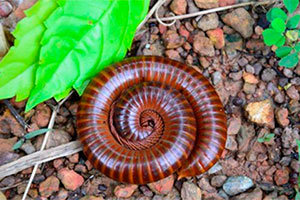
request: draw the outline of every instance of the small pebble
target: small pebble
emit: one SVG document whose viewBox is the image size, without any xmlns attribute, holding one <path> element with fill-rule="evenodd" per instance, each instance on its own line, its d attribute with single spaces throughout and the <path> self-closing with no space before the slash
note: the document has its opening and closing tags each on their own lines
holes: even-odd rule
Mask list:
<svg viewBox="0 0 300 200">
<path fill-rule="evenodd" d="M 184 182 L 181 190 L 181 194 L 182 200 L 201 200 L 202 196 L 202 194 L 201 190 L 198 186 L 193 183 L 188 182 Z"/>
<path fill-rule="evenodd" d="M 255 73 L 255 68 L 252 66 L 248 64 L 247 64 L 245 68 L 246 70 L 246 72 L 253 74 Z"/>
<path fill-rule="evenodd" d="M 262 69 L 262 65 L 259 63 L 255 63 L 253 66 L 255 73 L 254 71 L 255 75 L 259 75 Z"/>
<path fill-rule="evenodd" d="M 300 86 L 300 77 L 296 77 L 292 79 L 291 80 L 291 84 L 292 84 L 296 86 Z"/>
<path fill-rule="evenodd" d="M 6 17 L 11 13 L 13 9 L 12 5 L 8 2 L 7 1 L 4 1 L 0 2 L 0 16 L 2 17 Z"/>
<path fill-rule="evenodd" d="M 216 175 L 218 176 L 214 176 L 211 180 L 211 185 L 215 187 L 221 187 L 224 183 L 226 181 L 227 177 L 223 175 Z"/>
<path fill-rule="evenodd" d="M 232 102 L 234 102 L 232 103 L 236 106 L 242 106 L 244 104 L 244 100 L 243 99 L 239 97 L 235 97 Z"/>
<path fill-rule="evenodd" d="M 222 80 L 222 76 L 220 72 L 218 71 L 217 71 L 213 73 L 212 76 L 212 80 L 214 85 L 216 85 Z"/>
<path fill-rule="evenodd" d="M 249 178 L 245 176 L 230 176 L 223 185 L 223 189 L 228 195 L 233 196 L 242 192 L 244 192 L 251 188 L 254 185 L 252 180 Z"/>
<path fill-rule="evenodd" d="M 103 184 L 99 184 L 98 187 L 99 190 L 102 191 L 106 191 L 107 190 L 107 186 Z"/>
<path fill-rule="evenodd" d="M 295 86 L 292 86 L 288 88 L 286 92 L 288 96 L 292 99 L 299 101 L 300 98 L 299 93 Z"/>
<path fill-rule="evenodd" d="M 58 177 L 61 181 L 66 189 L 74 191 L 82 185 L 84 181 L 83 177 L 74 171 L 67 168 L 64 168 L 58 171 Z"/>
<path fill-rule="evenodd" d="M 289 69 L 285 68 L 283 70 L 283 74 L 288 78 L 292 78 L 293 76 L 293 71 Z"/>
<path fill-rule="evenodd" d="M 288 78 L 279 78 L 279 81 L 278 82 L 279 86 L 284 87 L 288 84 L 289 81 Z"/>
<path fill-rule="evenodd" d="M 36 174 L 33 180 L 33 181 L 34 184 L 38 184 L 44 181 L 45 180 L 45 176 L 41 174 Z"/>
<path fill-rule="evenodd" d="M 138 186 L 137 185 L 125 184 L 127 185 L 123 184 L 125 185 L 120 185 L 116 186 L 116 188 L 114 190 L 114 194 L 115 194 L 117 198 L 127 198 L 131 197 L 135 190 L 136 190 Z"/>
<path fill-rule="evenodd" d="M 268 82 L 274 80 L 277 74 L 276 71 L 272 70 L 274 69 L 268 68 L 266 69 L 264 69 L 262 73 L 261 78 L 263 81 Z"/>
<path fill-rule="evenodd" d="M 242 67 L 246 66 L 248 64 L 248 60 L 246 58 L 242 58 L 238 60 L 238 64 Z"/>
<path fill-rule="evenodd" d="M 198 26 L 201 30 L 205 31 L 213 29 L 216 29 L 218 27 L 219 23 L 218 15 L 216 13 L 212 13 L 210 14 L 205 15 L 199 20 L 198 25 Z"/>
</svg>

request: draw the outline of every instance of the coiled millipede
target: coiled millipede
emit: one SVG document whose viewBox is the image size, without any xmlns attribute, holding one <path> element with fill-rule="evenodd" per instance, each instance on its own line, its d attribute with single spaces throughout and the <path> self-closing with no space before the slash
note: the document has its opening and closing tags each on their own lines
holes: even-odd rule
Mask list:
<svg viewBox="0 0 300 200">
<path fill-rule="evenodd" d="M 220 157 L 224 148 L 227 136 L 226 117 L 222 104 L 215 90 L 204 76 L 196 69 L 176 61 L 161 57 L 149 56 L 130 58 L 112 65 L 99 73 L 91 82 L 85 91 L 80 102 L 77 117 L 77 129 L 80 140 L 84 146 L 84 152 L 90 162 L 99 170 L 107 176 L 121 182 L 143 184 L 159 180 L 177 172 L 179 178 L 198 175 L 206 171 L 215 164 Z"/>
</svg>

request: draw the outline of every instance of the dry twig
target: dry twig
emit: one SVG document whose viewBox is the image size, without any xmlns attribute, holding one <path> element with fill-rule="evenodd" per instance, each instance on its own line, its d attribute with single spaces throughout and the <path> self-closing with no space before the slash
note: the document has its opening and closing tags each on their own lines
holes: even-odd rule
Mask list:
<svg viewBox="0 0 300 200">
<path fill-rule="evenodd" d="M 16 110 L 11 104 L 8 100 L 3 100 L 4 103 L 16 119 L 22 126 L 22 127 L 26 129 L 30 127 L 29 126 L 19 114 Z"/>
<path fill-rule="evenodd" d="M 144 25 L 153 14 L 161 5 L 161 3 L 165 1 L 166 0 L 158 0 L 157 2 L 148 13 L 144 20 L 141 22 L 137 28 L 136 32 L 138 32 L 143 25 Z"/>
<path fill-rule="evenodd" d="M 58 112 L 61 105 L 72 95 L 73 91 L 71 91 L 69 95 L 60 102 L 58 104 L 54 109 L 51 116 L 50 121 L 48 125 L 48 129 L 52 129 L 54 125 L 56 116 Z M 25 200 L 27 196 L 28 190 L 29 192 L 30 187 L 35 175 L 37 170 L 39 166 L 39 163 L 36 163 L 34 167 L 32 172 L 28 183 L 22 198 L 22 200 Z M 48 131 L 45 135 L 43 141 L 40 151 L 43 151 L 45 148 L 47 144 L 49 136 L 51 132 L 52 131 Z"/>
<path fill-rule="evenodd" d="M 36 152 L 32 154 L 22 157 L 21 158 L 17 160 L 4 165 L 0 166 L 0 180 L 3 178 L 17 173 L 32 166 L 47 162 L 61 157 L 68 156 L 81 151 L 82 150 L 82 146 L 80 142 L 78 141 L 74 141 L 60 146 L 45 150 Z"/>
</svg>

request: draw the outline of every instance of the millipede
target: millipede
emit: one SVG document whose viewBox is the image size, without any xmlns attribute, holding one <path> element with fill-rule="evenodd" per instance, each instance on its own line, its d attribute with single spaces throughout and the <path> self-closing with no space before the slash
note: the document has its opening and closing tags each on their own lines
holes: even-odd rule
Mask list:
<svg viewBox="0 0 300 200">
<path fill-rule="evenodd" d="M 178 178 L 189 177 L 202 174 L 212 167 L 219 159 L 224 149 L 227 136 L 227 128 L 226 117 L 222 103 L 214 88 L 204 76 L 195 68 L 167 58 L 154 56 L 142 56 L 129 58 L 111 65 L 100 72 L 88 85 L 80 101 L 77 113 L 77 131 L 84 148 L 84 153 L 93 166 L 108 177 L 120 182 L 138 184 L 144 184 L 160 180 L 174 173 L 178 173 Z"/>
</svg>

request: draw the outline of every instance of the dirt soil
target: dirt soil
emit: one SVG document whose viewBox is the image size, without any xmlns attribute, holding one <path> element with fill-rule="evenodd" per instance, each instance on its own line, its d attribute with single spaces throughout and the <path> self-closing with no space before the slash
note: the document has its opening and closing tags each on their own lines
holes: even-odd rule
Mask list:
<svg viewBox="0 0 300 200">
<path fill-rule="evenodd" d="M 168 27 L 155 22 L 148 24 L 137 34 L 132 47 L 127 56 L 146 55 L 156 55 L 170 58 L 197 67 L 210 81 L 217 91 L 226 110 L 228 121 L 228 138 L 225 150 L 219 162 L 206 173 L 196 177 L 178 180 L 176 174 L 158 182 L 146 185 L 131 185 L 119 183 L 106 177 L 93 168 L 82 152 L 46 163 L 40 169 L 35 177 L 29 193 L 29 199 L 73 200 L 77 199 L 84 200 L 119 199 L 158 200 L 200 200 L 229 200 L 277 200 L 294 199 L 299 167 L 296 141 L 299 137 L 300 119 L 300 65 L 294 68 L 288 69 L 278 66 L 278 61 L 272 49 L 264 45 L 262 38 L 262 30 L 268 26 L 265 16 L 265 7 L 258 6 L 255 10 L 250 7 L 243 7 L 210 14 L 200 17 L 186 19 L 178 21 L 173 25 Z M 16 103 L 13 98 L 9 101 L 30 126 L 30 130 L 25 130 L 16 120 L 4 103 L 0 103 L 0 165 L 7 163 L 37 151 L 41 145 L 43 136 L 39 136 L 25 143 L 20 149 L 15 151 L 11 150 L 12 145 L 21 138 L 25 131 L 31 131 L 47 127 L 52 112 L 51 105 L 57 104 L 53 99 L 39 105 L 28 113 L 24 113 L 25 101 Z M 75 118 L 79 97 L 73 94 L 69 100 L 62 106 L 55 121 L 54 131 L 50 141 L 50 148 L 76 140 Z M 159 16 L 168 16 L 172 13 L 179 15 L 216 7 L 235 4 L 246 0 L 168 0 L 159 10 Z M 0 199 L 21 199 L 33 168 L 29 168 L 19 173 L 0 180 Z M 9 32 L 13 30 L 17 20 L 22 18 L 22 9 L 17 9 L 18 1 L 0 1 L 0 8 L 1 22 L 5 29 L 9 43 L 13 43 L 13 38 L 9 36 Z M 259 142 L 258 139 L 273 133 L 274 137 L 267 141 Z M 27 0 L 22 3 L 23 8 L 29 7 Z M 151 6 L 156 2 L 152 1 Z"/>
</svg>

